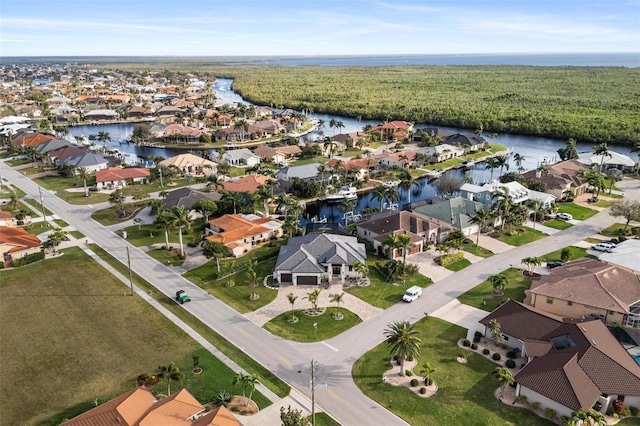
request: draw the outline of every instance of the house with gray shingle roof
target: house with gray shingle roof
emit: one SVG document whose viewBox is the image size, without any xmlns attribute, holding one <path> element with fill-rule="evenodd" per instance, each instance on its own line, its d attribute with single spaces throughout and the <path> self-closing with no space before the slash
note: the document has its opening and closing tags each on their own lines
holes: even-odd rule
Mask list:
<svg viewBox="0 0 640 426">
<path fill-rule="evenodd" d="M 428 217 L 438 223 L 443 223 L 453 228 L 459 229 L 467 236 L 474 234 L 478 231 L 478 225 L 473 223 L 472 220 L 475 216 L 477 210 L 483 207 L 479 202 L 459 197 L 448 199 L 434 199 L 432 203 L 414 208 L 413 211 Z"/>
<path fill-rule="evenodd" d="M 526 396 L 528 403 L 539 402 L 543 408 L 553 409 L 558 416 L 571 416 L 573 411 L 595 409 L 605 414 L 615 400 L 623 400 L 626 406 L 640 406 L 640 367 L 600 320 L 579 322 L 562 318 L 514 301 L 510 299 L 479 322 L 485 326 L 484 334 L 488 334 L 487 325 L 494 319 L 499 323 L 506 345 L 519 351 L 528 360 L 527 364 L 515 373 L 516 396 Z"/>
<path fill-rule="evenodd" d="M 243 148 L 241 149 L 229 150 L 225 152 L 222 157 L 222 161 L 232 166 L 248 166 L 250 167 L 255 166 L 260 163 L 260 157 L 256 155 L 248 149 Z"/>
<path fill-rule="evenodd" d="M 55 162 L 57 166 L 71 165 L 77 168 L 86 168 L 89 173 L 94 173 L 100 170 L 106 169 L 109 165 L 109 160 L 105 156 L 86 151 Z"/>
<path fill-rule="evenodd" d="M 300 237 L 289 238 L 287 245 L 281 248 L 277 260 L 274 270 L 274 280 L 281 284 L 304 285 L 319 285 L 323 277 L 327 277 L 330 281 L 334 279 L 339 280 L 344 283 L 346 278 L 361 276 L 353 267 L 354 262 L 364 263 L 366 259 L 366 252 L 364 244 L 358 242 L 356 237 L 329 234 L 310 234 Z"/>
</svg>

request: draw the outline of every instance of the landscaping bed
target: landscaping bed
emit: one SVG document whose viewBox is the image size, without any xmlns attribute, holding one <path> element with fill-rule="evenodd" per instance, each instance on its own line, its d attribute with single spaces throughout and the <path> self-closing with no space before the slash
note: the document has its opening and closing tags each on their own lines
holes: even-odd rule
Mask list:
<svg viewBox="0 0 640 426">
<path fill-rule="evenodd" d="M 264 328 L 273 334 L 289 340 L 300 342 L 310 342 L 327 340 L 340 334 L 363 321 L 358 316 L 347 309 L 339 308 L 338 312 L 343 316 L 343 320 L 337 320 L 333 318 L 335 311 L 335 307 L 327 307 L 324 313 L 318 316 L 309 316 L 298 310 L 294 311 L 295 316 L 298 320 L 295 324 L 288 321 L 291 316 L 291 312 L 283 313 L 272 319 L 264 325 Z M 313 323 L 317 324 L 314 331 Z"/>
</svg>

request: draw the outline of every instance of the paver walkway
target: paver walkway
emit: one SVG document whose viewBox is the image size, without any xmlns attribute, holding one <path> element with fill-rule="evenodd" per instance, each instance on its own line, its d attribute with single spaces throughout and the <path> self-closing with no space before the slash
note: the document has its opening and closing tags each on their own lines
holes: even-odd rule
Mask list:
<svg viewBox="0 0 640 426">
<path fill-rule="evenodd" d="M 269 304 L 253 312 L 246 313 L 245 317 L 261 327 L 270 320 L 281 314 L 291 310 L 291 305 L 288 300 L 287 295 L 291 293 L 298 297 L 294 305 L 294 309 L 310 308 L 309 302 L 302 299 L 315 289 L 308 286 L 294 286 L 283 286 L 278 289 L 278 296 Z M 318 306 L 323 307 L 328 307 L 336 305 L 330 301 L 330 295 L 338 293 L 344 293 L 343 300 L 340 306 L 356 314 L 364 321 L 383 311 L 381 308 L 377 308 L 350 294 L 345 292 L 341 284 L 336 283 L 331 285 L 328 290 L 323 289 L 319 295 Z"/>
</svg>

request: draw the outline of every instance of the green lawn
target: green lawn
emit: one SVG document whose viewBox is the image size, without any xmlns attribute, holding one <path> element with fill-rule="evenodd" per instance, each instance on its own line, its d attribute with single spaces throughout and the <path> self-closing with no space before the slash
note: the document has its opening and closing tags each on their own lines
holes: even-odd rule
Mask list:
<svg viewBox="0 0 640 426">
<path fill-rule="evenodd" d="M 424 288 L 433 283 L 431 279 L 418 273 L 413 276 L 407 278 L 404 285 L 395 285 L 386 281 L 384 277 L 374 266 L 375 260 L 383 260 L 382 258 L 369 256 L 366 263 L 369 267 L 369 276 L 371 283 L 368 287 L 351 287 L 345 290 L 347 292 L 357 297 L 374 306 L 385 309 L 401 301 L 403 293 L 410 287 L 416 285 Z"/>
<path fill-rule="evenodd" d="M 471 265 L 471 262 L 468 260 L 464 258 L 460 260 L 446 266 L 444 267 L 447 269 L 456 272 L 461 270 Z"/>
<path fill-rule="evenodd" d="M 34 199 L 27 198 L 22 201 L 30 205 L 35 208 L 38 213 L 40 213 L 43 211 L 42 204 Z M 54 214 L 48 209 L 47 210 L 46 205 L 44 210 L 46 215 L 50 216 Z"/>
<path fill-rule="evenodd" d="M 508 149 L 504 146 L 493 144 L 490 145 L 490 150 L 486 151 L 479 151 L 454 158 L 435 164 L 426 166 L 423 168 L 428 169 L 443 170 L 454 166 L 462 164 L 465 160 L 477 160 L 488 156 L 492 154 L 507 150 Z"/>
<path fill-rule="evenodd" d="M 503 296 L 492 296 L 493 287 L 488 279 L 477 286 L 458 297 L 458 299 L 461 303 L 491 312 L 501 304 L 508 299 L 512 299 L 521 302 L 525 299 L 525 295 L 524 291 L 530 288 L 532 278 L 523 275 L 522 270 L 515 268 L 511 268 L 501 272 L 509 278 L 509 283 L 503 291 Z"/>
<path fill-rule="evenodd" d="M 32 180 L 41 186 L 46 189 L 51 190 L 58 191 L 70 188 L 83 188 L 83 182 L 80 180 L 73 177 L 63 176 L 45 176 L 43 177 L 36 178 Z M 87 187 L 91 186 L 95 184 L 95 176 L 91 176 L 87 183 Z"/>
<path fill-rule="evenodd" d="M 318 426 L 341 426 L 341 425 L 327 414 L 323 412 L 319 413 L 315 413 L 315 425 Z M 311 417 L 310 415 L 309 420 L 311 423 Z"/>
<path fill-rule="evenodd" d="M 40 424 L 55 425 L 93 407 L 94 399 L 104 401 L 131 389 L 138 374 L 155 371 L 157 366 L 175 361 L 186 374 L 183 384 L 200 402 L 207 403 L 221 390 L 241 392 L 231 384 L 234 373 L 201 347 L 185 333 L 140 298 L 127 296 L 128 289 L 78 248 L 65 249 L 63 256 L 38 262 L 22 268 L 0 271 L 0 309 L 4 328 L 20 332 L 4 333 L 0 343 L 0 356 L 6 369 L 12 373 L 4 376 L 0 396 L 2 424 Z M 205 373 L 195 377 L 190 373 L 193 354 L 198 354 Z M 255 399 L 262 408 L 269 404 L 261 394 Z M 176 384 L 172 387 L 176 391 L 182 387 Z M 60 277 L 73 277 L 62 282 Z"/>
<path fill-rule="evenodd" d="M 421 353 L 417 366 L 428 361 L 436 370 L 432 376 L 439 388 L 437 393 L 429 398 L 421 398 L 408 389 L 382 383 L 381 376 L 389 367 L 389 350 L 384 344 L 380 344 L 360 358 L 353 366 L 352 373 L 356 385 L 368 396 L 412 425 L 433 425 L 462 426 L 475 425 L 552 426 L 552 422 L 541 418 L 527 410 L 514 408 L 499 402 L 494 396 L 494 391 L 498 388 L 498 384 L 492 373 L 497 366 L 476 353 L 469 353 L 467 365 L 456 362 L 457 354 L 461 351 L 455 342 L 466 336 L 466 330 L 460 327 L 432 317 L 428 317 L 416 322 L 416 328 L 419 332 Z"/>
<path fill-rule="evenodd" d="M 467 252 L 474 255 L 479 257 L 486 258 L 490 257 L 494 255 L 494 253 L 487 249 L 480 246 L 476 246 L 475 243 L 468 239 L 466 239 L 462 249 Z"/>
<path fill-rule="evenodd" d="M 306 315 L 297 309 L 294 314 L 298 319 L 298 323 L 292 324 L 286 320 L 292 316 L 290 312 L 284 313 L 274 318 L 265 324 L 264 328 L 273 334 L 289 340 L 300 342 L 313 342 L 327 340 L 338 335 L 363 321 L 357 315 L 343 308 L 339 308 L 340 314 L 341 312 L 345 319 L 339 321 L 332 318 L 336 307 L 330 305 L 322 315 L 313 317 Z M 308 302 L 298 300 L 299 305 L 307 304 L 307 308 L 311 306 Z M 313 323 L 317 324 L 317 330 L 314 331 Z"/>
<path fill-rule="evenodd" d="M 558 219 L 551 219 L 543 223 L 543 225 L 552 228 L 562 230 L 567 229 L 573 226 L 572 224 L 567 221 L 562 220 Z"/>
<path fill-rule="evenodd" d="M 600 199 L 595 203 L 595 206 L 603 208 L 607 208 L 611 206 L 613 203 L 614 202 L 610 200 Z"/>
<path fill-rule="evenodd" d="M 241 367 L 250 373 L 255 373 L 261 378 L 261 382 L 268 388 L 280 397 L 286 397 L 290 392 L 290 387 L 285 383 L 264 367 L 198 319 L 177 305 L 173 299 L 157 291 L 154 286 L 133 272 L 133 280 L 135 285 L 144 290 L 149 292 L 150 296 L 160 303 L 167 309 L 186 323 L 207 340 L 227 356 L 232 359 Z M 100 257 L 122 274 L 127 276 L 128 272 L 126 266 L 122 264 L 101 248 L 93 243 L 88 246 Z"/>
<path fill-rule="evenodd" d="M 324 156 L 316 156 L 318 157 L 306 158 L 302 158 L 292 162 L 288 165 L 292 167 L 295 166 L 305 165 L 313 163 L 321 163 L 323 164 L 329 161 L 329 158 L 328 158 Z"/>
<path fill-rule="evenodd" d="M 598 213 L 598 211 L 572 203 L 557 203 L 558 212 L 571 214 L 575 220 L 584 220 L 589 218 Z"/>
<path fill-rule="evenodd" d="M 629 426 L 640 426 L 640 418 L 636 418 L 628 418 L 622 419 L 618 424 L 617 422 L 618 425 Z"/>
<path fill-rule="evenodd" d="M 600 231 L 600 234 L 609 237 L 618 237 L 621 235 L 621 231 L 625 229 L 625 224 L 621 223 L 616 223 Z M 627 230 L 628 230 L 632 227 L 628 227 Z"/>
<path fill-rule="evenodd" d="M 184 260 L 179 258 L 177 254 L 173 252 L 163 249 L 154 249 L 145 253 L 147 254 L 155 259 L 159 262 L 165 265 L 180 266 L 184 263 Z"/>
<path fill-rule="evenodd" d="M 78 192 L 74 192 L 62 190 L 58 190 L 56 193 L 57 196 L 69 204 L 78 205 L 96 204 L 106 202 L 109 200 L 109 194 L 96 192 L 89 192 L 89 197 L 85 197 L 84 191 Z"/>
<path fill-rule="evenodd" d="M 136 207 L 135 212 L 129 216 L 121 218 L 117 215 L 114 207 L 111 207 L 93 212 L 91 216 L 96 221 L 105 226 L 108 226 L 127 221 L 131 219 L 136 216 L 139 211 L 148 205 L 148 201 L 139 201 L 141 202 L 131 203 L 125 204 L 126 208 Z"/>
<path fill-rule="evenodd" d="M 76 230 L 72 231 L 70 231 L 69 234 L 75 238 L 79 240 L 85 238 L 85 235 L 80 232 Z"/>
<path fill-rule="evenodd" d="M 569 261 L 585 257 L 592 258 L 597 258 L 597 257 L 586 253 L 586 249 L 580 247 L 572 246 L 568 246 L 569 252 L 570 253 L 569 257 Z M 561 255 L 562 249 L 543 255 L 542 258 L 546 261 L 561 261 Z M 598 243 L 601 240 L 597 240 Z"/>
<path fill-rule="evenodd" d="M 19 158 L 17 159 L 4 161 L 6 162 L 4 163 L 11 167 L 14 167 L 22 165 L 31 163 L 33 161 L 29 158 Z"/>
<path fill-rule="evenodd" d="M 127 240 L 133 245 L 137 246 L 137 247 L 148 246 L 159 243 L 165 245 L 165 240 L 164 227 L 159 227 L 154 224 L 144 224 L 139 226 L 135 225 L 124 228 L 127 233 Z M 194 223 L 190 229 L 183 229 L 183 242 L 185 245 L 194 238 L 199 239 L 202 226 L 203 228 L 203 223 L 197 224 Z M 179 237 L 178 232 L 175 228 L 169 231 L 169 244 L 179 244 Z"/>
<path fill-rule="evenodd" d="M 505 231 L 495 231 L 491 236 L 501 241 L 510 245 L 517 246 L 524 245 L 542 238 L 546 237 L 547 235 L 537 230 L 533 230 L 529 228 L 523 227 L 519 227 L 514 229 Z"/>
</svg>

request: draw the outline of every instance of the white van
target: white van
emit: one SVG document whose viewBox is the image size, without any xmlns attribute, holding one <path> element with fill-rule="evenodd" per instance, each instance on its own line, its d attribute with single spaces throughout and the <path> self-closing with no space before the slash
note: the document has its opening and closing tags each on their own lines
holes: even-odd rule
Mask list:
<svg viewBox="0 0 640 426">
<path fill-rule="evenodd" d="M 403 296 L 402 300 L 406 302 L 411 302 L 417 300 L 422 294 L 422 288 L 418 286 L 414 286 L 406 290 L 405 294 Z"/>
</svg>

